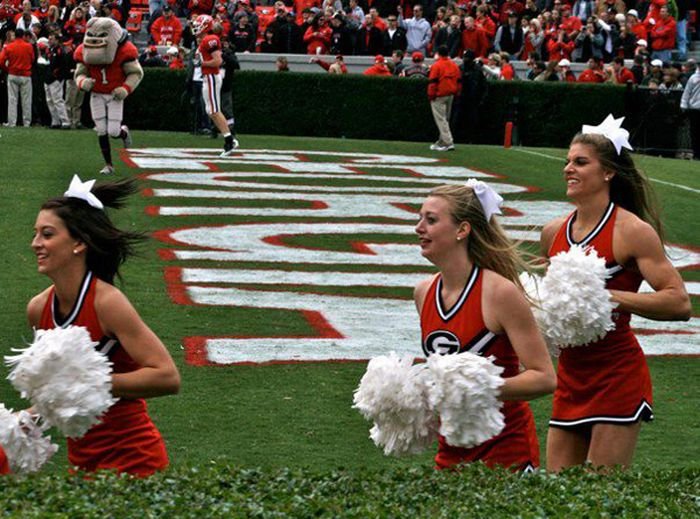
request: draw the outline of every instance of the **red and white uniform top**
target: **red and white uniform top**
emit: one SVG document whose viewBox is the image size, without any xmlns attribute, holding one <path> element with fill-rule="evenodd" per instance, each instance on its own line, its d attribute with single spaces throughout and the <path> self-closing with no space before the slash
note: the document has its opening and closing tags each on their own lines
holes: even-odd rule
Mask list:
<svg viewBox="0 0 700 519">
<path fill-rule="evenodd" d="M 630 312 L 615 310 L 612 315 L 615 328 L 598 341 L 585 346 L 565 348 L 561 351 L 557 372 L 558 382 L 554 397 L 551 425 L 559 427 L 574 427 L 599 423 L 613 423 L 617 424 L 634 423 L 640 419 L 649 420 L 653 418 L 651 380 L 643 353 L 630 327 Z M 611 201 L 601 219 L 592 231 L 578 242 L 574 240 L 572 230 L 577 212 L 572 213 L 558 231 L 548 252 L 549 257 L 569 250 L 574 244 L 593 247 L 605 261 L 608 272 L 611 276 L 606 282 L 606 289 L 633 292 L 638 290 L 643 279 L 640 273 L 617 263 L 613 253 L 613 235 L 618 209 Z"/>
<path fill-rule="evenodd" d="M 127 75 L 123 69 L 123 65 L 128 62 L 138 60 L 138 49 L 130 42 L 125 40 L 118 48 L 113 62 L 107 65 L 91 65 L 84 62 L 84 45 L 82 44 L 77 47 L 74 54 L 75 62 L 82 63 L 87 67 L 90 77 L 95 80 L 92 91 L 96 93 L 105 94 L 111 94 L 114 89 L 118 87 L 124 87 L 131 94 L 131 90 L 125 83 Z"/>
<path fill-rule="evenodd" d="M 489 330 L 484 323 L 482 307 L 483 270 L 475 265 L 461 294 L 454 306 L 446 309 L 441 296 L 442 278 L 438 275 L 431 285 L 426 295 L 420 317 L 423 349 L 426 356 L 434 354 L 453 354 L 467 352 L 482 356 L 494 357 L 493 363 L 504 368 L 501 377 L 508 378 L 517 375 L 520 371 L 519 359 L 506 335 L 497 335 Z M 489 466 L 514 467 L 521 470 L 539 466 L 539 448 L 533 416 L 528 403 L 520 401 L 505 401 L 502 408 L 505 419 L 505 428 L 499 435 L 478 446 L 468 449 L 450 446 L 441 435 L 435 461 L 438 468 L 446 468 L 464 462 L 482 461 Z"/>
<path fill-rule="evenodd" d="M 100 469 L 113 469 L 139 476 L 147 476 L 168 466 L 168 458 L 161 435 L 149 418 L 145 400 L 120 398 L 102 417 L 100 423 L 94 426 L 80 439 L 68 439 L 68 458 L 71 465 L 90 472 Z M 92 340 L 98 343 L 95 348 L 113 363 L 113 373 L 127 373 L 140 368 L 116 339 L 105 334 L 102 329 L 94 305 L 97 279 L 89 270 L 82 281 L 78 297 L 72 309 L 65 318 L 59 318 L 56 312 L 57 300 L 52 286 L 40 318 L 39 329 L 65 328 L 72 325 L 86 327 Z"/>
<path fill-rule="evenodd" d="M 200 54 L 203 62 L 211 60 L 214 52 L 223 50 L 218 36 L 214 34 L 207 34 L 202 40 L 198 48 Z M 219 73 L 221 67 L 214 67 L 202 66 L 202 75 L 215 75 Z"/>
</svg>

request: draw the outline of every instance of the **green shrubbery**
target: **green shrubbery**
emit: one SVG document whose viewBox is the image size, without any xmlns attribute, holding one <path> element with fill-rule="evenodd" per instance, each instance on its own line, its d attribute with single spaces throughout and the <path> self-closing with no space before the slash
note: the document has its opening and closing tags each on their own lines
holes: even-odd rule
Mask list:
<svg viewBox="0 0 700 519">
<path fill-rule="evenodd" d="M 601 475 L 577 469 L 560 476 L 541 474 L 525 476 L 487 469 L 479 464 L 467 467 L 461 472 L 435 471 L 429 468 L 385 471 L 337 471 L 322 473 L 311 470 L 274 470 L 246 469 L 213 463 L 203 467 L 180 468 L 143 480 L 136 480 L 103 473 L 88 480 L 70 476 L 35 476 L 23 478 L 7 477 L 0 479 L 0 509 L 8 516 L 23 517 L 278 517 L 483 517 L 697 517 L 700 512 L 700 469 L 651 472 L 634 471 Z"/>
<path fill-rule="evenodd" d="M 234 110 L 240 132 L 248 134 L 259 134 L 417 141 L 432 141 L 436 132 L 427 98 L 425 81 L 362 76 L 244 71 L 236 74 L 234 80 Z M 669 133 L 665 128 L 675 128 L 679 113 L 675 99 L 669 99 L 660 112 L 666 118 L 650 124 L 647 116 L 654 115 L 643 108 L 649 103 L 647 93 L 612 85 L 573 84 L 516 81 L 512 82 L 489 82 L 488 93 L 480 111 L 479 129 L 476 138 L 479 143 L 492 144 L 503 143 L 504 122 L 517 111 L 518 134 L 522 145 L 564 147 L 584 123 L 597 124 L 609 113 L 627 116 L 626 127 L 632 129 L 632 138 L 644 139 L 645 147 L 653 147 L 654 139 L 667 138 Z M 192 106 L 185 88 L 185 73 L 151 68 L 136 93 L 126 104 L 126 120 L 135 127 L 143 129 L 187 131 L 192 129 Z M 457 128 L 456 137 L 459 143 L 464 132 Z M 650 135 L 648 128 L 656 129 Z"/>
</svg>

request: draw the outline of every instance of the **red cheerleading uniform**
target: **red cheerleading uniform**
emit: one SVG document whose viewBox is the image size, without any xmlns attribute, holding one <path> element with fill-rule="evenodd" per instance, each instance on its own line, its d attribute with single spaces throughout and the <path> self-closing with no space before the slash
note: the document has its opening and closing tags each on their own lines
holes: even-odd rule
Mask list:
<svg viewBox="0 0 700 519">
<path fill-rule="evenodd" d="M 148 415 L 145 399 L 128 399 L 122 398 L 101 417 L 101 423 L 94 426 L 80 439 L 68 439 L 68 457 L 71 464 L 82 470 L 90 472 L 102 469 L 112 469 L 141 477 L 147 476 L 167 467 L 169 462 L 163 439 Z M 52 287 L 43 310 L 40 322 L 40 329 L 64 328 L 72 325 L 86 327 L 92 340 L 98 342 L 96 349 L 108 357 L 113 364 L 113 373 L 124 373 L 134 371 L 140 367 L 129 355 L 116 339 L 105 335 L 99 323 L 94 306 L 96 279 L 88 270 L 82 283 L 78 298 L 73 308 L 63 321 L 55 314 L 56 298 Z"/>
<path fill-rule="evenodd" d="M 563 348 L 559 359 L 557 377 L 557 387 L 554 394 L 552 415 L 549 424 L 556 427 L 569 428 L 600 423 L 631 424 L 640 420 L 649 421 L 653 419 L 651 379 L 643 352 L 631 329 L 629 312 L 613 311 L 614 330 L 610 331 L 600 340 L 585 346 Z M 591 246 L 605 259 L 608 272 L 612 277 L 606 281 L 606 289 L 636 292 L 642 281 L 641 275 L 616 263 L 613 253 L 613 234 L 618 208 L 611 202 L 597 226 L 581 242 L 575 242 L 572 237 L 572 225 L 576 217 L 576 212 L 572 213 L 558 231 L 548 253 L 549 257 L 570 249 L 571 245 Z"/>
<path fill-rule="evenodd" d="M 0 446 L 0 475 L 9 474 L 10 472 L 9 462 L 3 449 Z"/>
<path fill-rule="evenodd" d="M 495 356 L 494 363 L 504 368 L 503 378 L 513 377 L 520 372 L 519 360 L 506 335 L 496 335 L 485 327 L 482 311 L 482 295 L 483 271 L 475 264 L 465 287 L 456 304 L 449 310 L 445 309 L 440 294 L 443 279 L 439 275 L 427 291 L 421 314 L 422 347 L 426 356 L 433 354 L 451 354 L 467 352 L 483 356 Z M 539 447 L 533 415 L 528 403 L 520 401 L 504 401 L 502 409 L 505 420 L 505 427 L 501 433 L 482 444 L 472 448 L 455 447 L 448 444 L 443 436 L 439 436 L 437 454 L 435 458 L 437 468 L 449 468 L 461 463 L 481 461 L 490 467 L 501 466 L 514 468 L 518 470 L 531 470 L 539 465 Z"/>
</svg>

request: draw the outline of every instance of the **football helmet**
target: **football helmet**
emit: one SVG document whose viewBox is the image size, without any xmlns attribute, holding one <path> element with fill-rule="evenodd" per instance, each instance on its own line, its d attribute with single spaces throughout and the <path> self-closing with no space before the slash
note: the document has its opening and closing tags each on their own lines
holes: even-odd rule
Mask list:
<svg viewBox="0 0 700 519">
<path fill-rule="evenodd" d="M 195 36 L 202 34 L 206 34 L 210 32 L 213 27 L 214 21 L 212 17 L 208 15 L 198 15 L 193 24 L 193 29 Z"/>
</svg>

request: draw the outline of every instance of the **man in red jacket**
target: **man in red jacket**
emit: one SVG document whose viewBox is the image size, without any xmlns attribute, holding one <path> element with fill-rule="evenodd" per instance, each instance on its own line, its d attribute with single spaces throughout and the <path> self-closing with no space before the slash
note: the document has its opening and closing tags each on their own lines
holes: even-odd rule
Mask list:
<svg viewBox="0 0 700 519">
<path fill-rule="evenodd" d="M 32 109 L 32 84 L 31 77 L 33 64 L 35 56 L 33 44 L 29 43 L 32 34 L 18 27 L 15 32 L 15 39 L 0 51 L 0 68 L 8 73 L 7 83 L 8 87 L 8 121 L 7 126 L 14 127 L 17 122 L 17 108 L 18 100 L 21 101 L 23 124 L 27 127 L 31 125 Z"/>
<path fill-rule="evenodd" d="M 177 17 L 173 15 L 172 9 L 168 3 L 162 8 L 162 15 L 155 20 L 151 27 L 151 35 L 155 44 L 160 45 L 171 45 L 178 46 L 180 42 L 183 29 L 181 23 Z"/>
<path fill-rule="evenodd" d="M 449 123 L 453 99 L 460 91 L 461 72 L 459 68 L 448 56 L 448 48 L 443 45 L 437 49 L 437 59 L 430 69 L 428 88 L 428 95 L 434 119 L 439 131 L 439 139 L 429 147 L 434 151 L 451 151 L 455 149 Z"/>
<path fill-rule="evenodd" d="M 659 10 L 660 15 L 658 19 L 648 18 L 648 23 L 651 27 L 649 34 L 651 38 L 652 59 L 659 59 L 664 62 L 668 62 L 672 61 L 672 52 L 675 48 L 676 44 L 676 22 L 670 14 L 667 6 L 663 6 Z"/>
<path fill-rule="evenodd" d="M 390 76 L 393 75 L 387 66 L 384 57 L 381 55 L 376 55 L 375 58 L 374 65 L 373 65 L 366 69 L 363 73 L 365 75 Z"/>
</svg>

